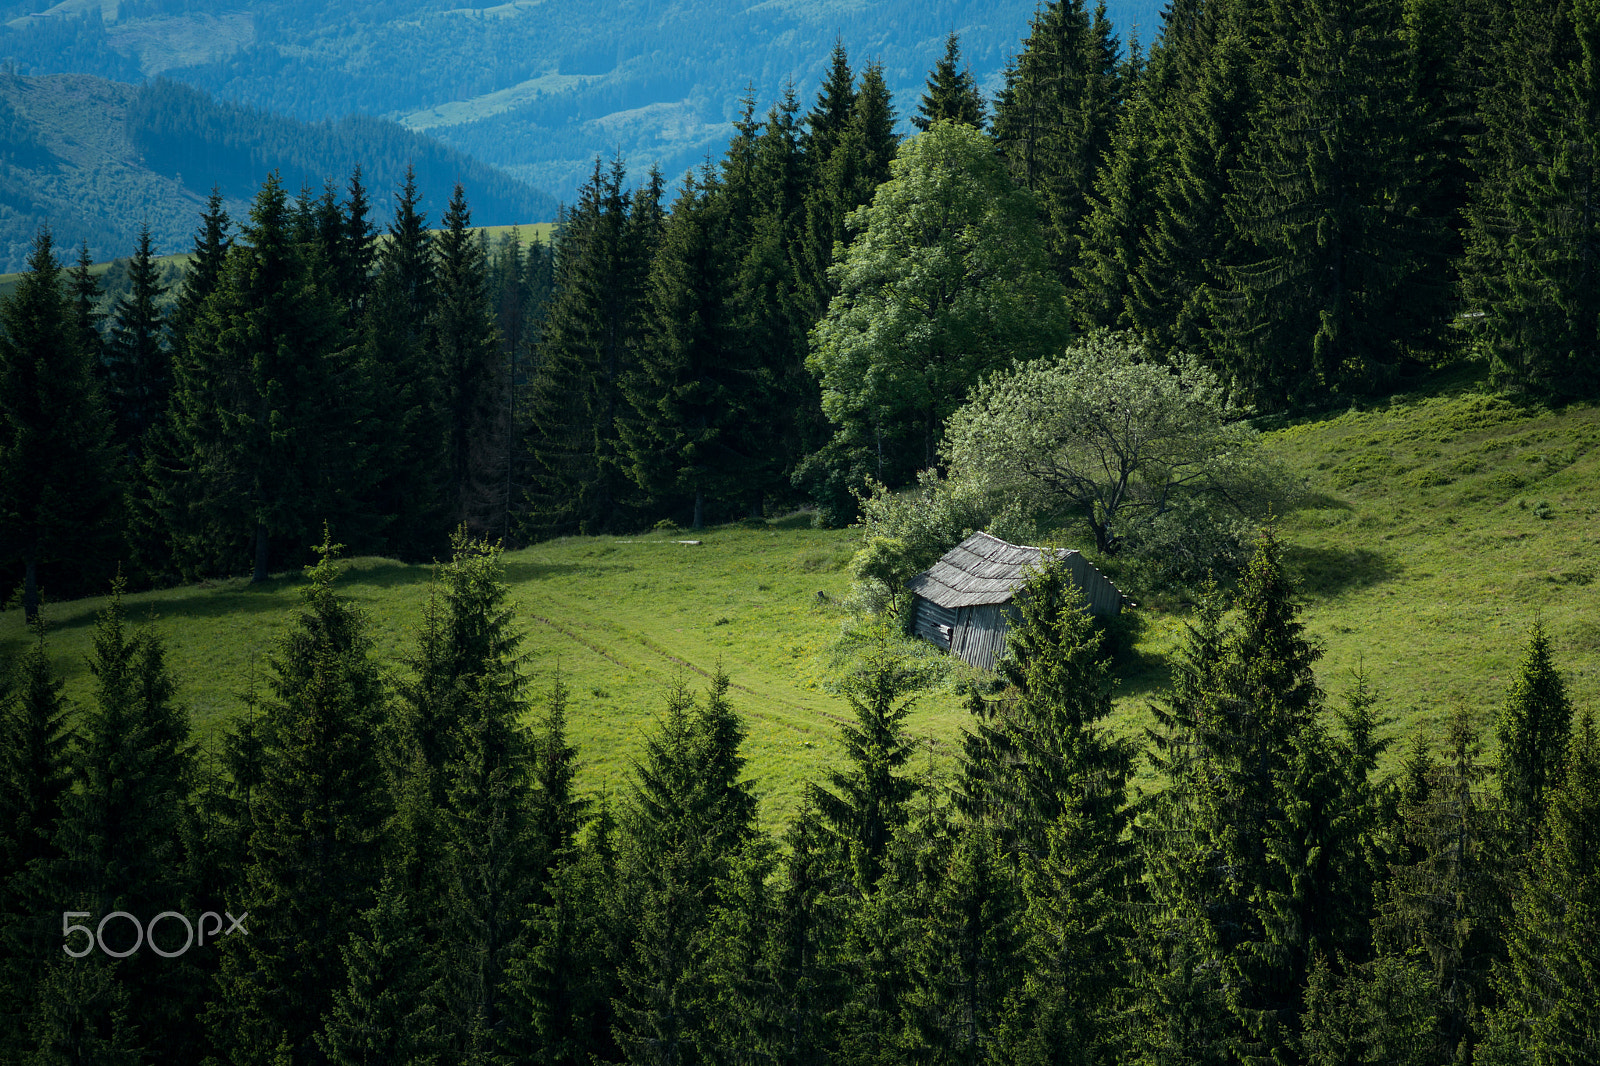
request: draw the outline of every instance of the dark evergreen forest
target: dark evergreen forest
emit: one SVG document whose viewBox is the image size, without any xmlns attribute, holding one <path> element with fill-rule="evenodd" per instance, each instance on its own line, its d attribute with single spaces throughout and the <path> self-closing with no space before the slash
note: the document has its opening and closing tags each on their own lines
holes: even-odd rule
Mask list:
<svg viewBox="0 0 1600 1066">
<path fill-rule="evenodd" d="M 721 522 L 811 503 L 823 522 L 847 523 L 875 478 L 899 488 L 933 460 L 942 417 L 1010 358 L 1100 329 L 1129 330 L 1161 361 L 1192 353 L 1255 413 L 1290 413 L 1380 395 L 1441 364 L 1481 357 L 1504 389 L 1555 398 L 1592 398 L 1600 382 L 1599 219 L 1590 208 L 1600 160 L 1600 7 L 1588 0 L 1173 0 L 1149 53 L 1126 48 L 1081 0 L 1042 6 L 996 100 L 982 99 L 952 36 L 901 143 L 882 71 L 837 47 L 816 99 L 747 100 L 728 152 L 678 185 L 600 159 L 550 244 L 480 240 L 460 185 L 440 218 L 427 219 L 414 174 L 375 195 L 360 174 L 295 192 L 274 172 L 238 220 L 214 196 L 170 304 L 146 240 L 130 260 L 128 290 L 102 318 L 86 262 L 64 269 L 46 229 L 0 319 L 0 568 L 33 621 L 56 599 L 130 585 L 308 567 L 303 608 L 214 760 L 200 756 L 155 634 L 126 631 L 115 594 L 96 633 L 94 702 L 69 726 L 44 627 L 4 684 L 3 1057 L 38 1062 L 1584 1063 L 1600 1060 L 1600 746 L 1591 712 L 1574 712 L 1538 625 L 1496 721 L 1499 763 L 1488 763 L 1464 708 L 1381 777 L 1382 677 L 1326 694 L 1270 529 L 1230 592 L 1206 588 L 1147 737 L 1112 737 L 1107 647 L 1059 569 L 1033 575 L 993 689 L 975 692 L 964 749 L 949 780 L 923 774 L 902 724 L 915 679 L 886 641 L 846 683 L 856 720 L 841 731 L 848 757 L 776 841 L 759 831 L 727 677 L 673 690 L 627 796 L 577 796 L 562 686 L 528 692 L 494 542 Z M 339 552 L 447 560 L 408 661 L 390 675 L 335 579 Z M 179 906 L 209 940 L 172 959 L 183 922 L 170 916 L 139 952 L 130 921 Z M 1140 758 L 1163 780 L 1153 796 L 1129 787 Z M 394 197 L 386 239 L 378 241 L 373 195 Z"/>
<path fill-rule="evenodd" d="M 1030 575 L 995 683 L 971 693 L 972 717 L 953 771 L 935 774 L 903 727 L 920 675 L 884 630 L 843 684 L 854 716 L 839 728 L 846 759 L 809 793 L 779 840 L 763 831 L 741 751 L 746 719 L 720 669 L 701 690 L 671 688 L 624 795 L 578 795 L 563 682 L 530 691 L 496 547 L 457 534 L 403 664 L 377 662 L 366 617 L 338 592 L 336 546 L 324 539 L 295 619 L 267 654 L 260 683 L 213 754 L 197 748 L 158 634 L 124 624 L 120 580 L 97 623 L 92 698 L 69 722 L 43 627 L 5 674 L 0 1029 L 7 1061 L 63 1063 L 1220 1063 L 1589 1063 L 1600 1047 L 1594 944 L 1600 933 L 1600 740 L 1591 711 L 1575 712 L 1537 624 L 1494 723 L 1501 759 L 1491 765 L 1463 707 L 1434 735 L 1414 734 L 1395 773 L 1379 776 L 1386 693 L 1364 673 L 1337 697 L 1322 692 L 1277 540 L 1266 534 L 1232 597 L 1206 591 L 1145 737 L 1113 735 L 1108 644 L 1059 561 Z M 1159 767 L 1165 786 L 1150 794 L 1129 785 L 1136 760 Z"/>
</svg>

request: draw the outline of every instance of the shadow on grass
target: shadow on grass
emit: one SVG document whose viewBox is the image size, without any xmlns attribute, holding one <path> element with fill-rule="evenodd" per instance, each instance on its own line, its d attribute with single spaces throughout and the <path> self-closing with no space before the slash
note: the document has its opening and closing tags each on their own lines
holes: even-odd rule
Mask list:
<svg viewBox="0 0 1600 1066">
<path fill-rule="evenodd" d="M 1382 553 L 1365 548 L 1340 549 L 1286 546 L 1285 563 L 1291 578 L 1301 595 L 1327 596 L 1368 587 L 1397 577 L 1400 571 L 1393 561 Z"/>
<path fill-rule="evenodd" d="M 538 582 L 562 578 L 572 578 L 595 575 L 601 572 L 612 573 L 631 572 L 637 568 L 630 563 L 587 560 L 580 563 L 561 563 L 504 561 L 505 580 L 511 584 Z"/>
<path fill-rule="evenodd" d="M 1171 669 L 1165 657 L 1138 647 L 1150 624 L 1150 615 L 1145 610 L 1126 610 L 1116 617 L 1103 623 L 1105 636 L 1112 659 L 1113 673 L 1117 683 L 1116 692 L 1119 696 L 1148 699 L 1170 683 Z"/>
<path fill-rule="evenodd" d="M 814 528 L 815 511 L 801 510 L 788 515 L 768 520 L 766 524 L 767 528 L 781 530 L 789 530 L 810 529 Z"/>
</svg>

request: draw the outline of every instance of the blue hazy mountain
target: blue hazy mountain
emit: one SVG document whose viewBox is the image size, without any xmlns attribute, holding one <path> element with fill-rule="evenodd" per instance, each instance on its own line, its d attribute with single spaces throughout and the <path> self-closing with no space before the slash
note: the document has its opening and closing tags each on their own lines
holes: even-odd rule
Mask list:
<svg viewBox="0 0 1600 1066">
<path fill-rule="evenodd" d="M 0 270 L 18 270 L 40 225 L 50 224 L 59 247 L 72 253 L 86 240 L 92 257 L 101 261 L 132 253 L 140 225 L 148 222 L 158 251 L 187 251 L 207 194 L 219 185 L 233 217 L 242 219 L 263 176 L 276 169 L 292 194 L 305 187 L 320 195 L 325 180 L 332 179 L 341 193 L 354 167 L 360 165 L 378 218 L 386 219 L 392 192 L 412 165 L 430 218 L 440 218 L 456 181 L 461 181 L 478 218 L 525 222 L 551 218 L 557 205 L 549 195 L 432 138 L 381 119 L 354 117 L 311 123 L 269 114 L 240 104 L 219 103 L 203 91 L 158 77 L 137 86 L 79 73 L 31 77 L 0 73 Z"/>
<path fill-rule="evenodd" d="M 809 107 L 836 38 L 845 44 L 857 69 L 870 59 L 882 63 L 902 118 L 911 112 L 949 31 L 959 32 L 971 69 L 991 94 L 1028 31 L 1037 0 L 560 0 L 520 0 L 490 5 L 443 0 L 87 0 L 0 0 L 0 57 L 21 74 L 79 72 L 129 80 L 158 73 L 244 104 L 311 122 L 357 114 L 386 117 L 430 134 L 567 200 L 599 155 L 623 154 L 635 175 L 654 162 L 671 178 L 723 150 L 745 91 L 754 90 L 762 113 L 791 83 Z M 1159 26 L 1159 0 L 1112 0 L 1107 8 L 1125 42 L 1134 33 L 1148 44 Z"/>
</svg>

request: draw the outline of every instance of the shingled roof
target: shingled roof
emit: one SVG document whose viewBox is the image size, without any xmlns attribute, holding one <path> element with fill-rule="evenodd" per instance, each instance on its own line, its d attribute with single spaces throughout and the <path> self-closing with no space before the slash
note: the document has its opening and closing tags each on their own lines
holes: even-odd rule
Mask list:
<svg viewBox="0 0 1600 1066">
<path fill-rule="evenodd" d="M 940 558 L 932 567 L 909 580 L 907 586 L 913 593 L 946 608 L 1007 603 L 1025 581 L 1024 570 L 1037 564 L 1045 548 L 1013 545 L 984 532 L 976 532 Z M 1073 550 L 1059 549 L 1056 555 L 1065 560 L 1080 554 Z"/>
</svg>

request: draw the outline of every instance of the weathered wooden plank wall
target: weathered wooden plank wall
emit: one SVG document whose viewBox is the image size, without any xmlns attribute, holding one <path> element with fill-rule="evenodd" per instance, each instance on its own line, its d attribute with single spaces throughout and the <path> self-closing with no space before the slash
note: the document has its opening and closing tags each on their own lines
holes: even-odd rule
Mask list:
<svg viewBox="0 0 1600 1066">
<path fill-rule="evenodd" d="M 942 648 L 949 649 L 952 643 L 952 634 L 957 622 L 957 611 L 943 607 L 919 596 L 915 601 L 911 630 L 913 634 L 934 643 Z"/>
<path fill-rule="evenodd" d="M 954 639 L 949 650 L 973 666 L 986 670 L 992 670 L 1003 648 L 1009 612 L 1009 605 L 982 605 L 958 609 Z"/>
</svg>

